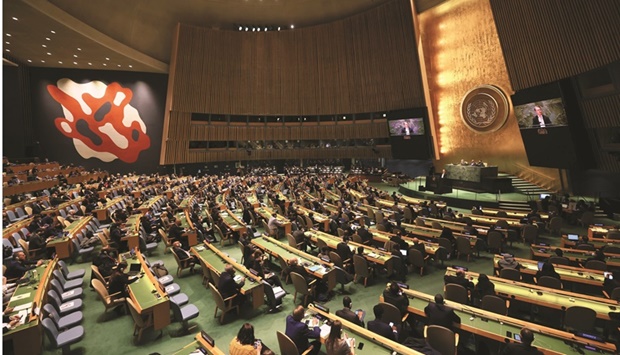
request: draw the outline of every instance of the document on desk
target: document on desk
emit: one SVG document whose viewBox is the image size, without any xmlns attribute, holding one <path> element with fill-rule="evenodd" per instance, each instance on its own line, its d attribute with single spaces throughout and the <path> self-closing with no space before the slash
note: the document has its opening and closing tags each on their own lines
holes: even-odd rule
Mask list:
<svg viewBox="0 0 620 355">
<path fill-rule="evenodd" d="M 13 296 L 10 300 L 10 302 L 19 301 L 17 300 L 25 299 L 31 296 L 29 292 L 27 293 L 22 294 L 15 296 Z"/>
<path fill-rule="evenodd" d="M 367 255 L 372 258 L 376 258 L 380 256 L 372 252 L 369 253 Z"/>
<path fill-rule="evenodd" d="M 331 328 L 329 325 L 325 324 L 320 327 L 320 336 L 321 338 L 325 338 L 325 337 L 329 336 L 329 335 Z"/>
<path fill-rule="evenodd" d="M 321 268 L 321 266 L 319 265 L 313 265 L 307 268 L 309 269 L 309 270 L 313 272 L 315 272 Z"/>
<path fill-rule="evenodd" d="M 32 305 L 32 303 L 27 303 L 14 307 L 13 311 L 16 312 L 30 308 Z"/>
</svg>

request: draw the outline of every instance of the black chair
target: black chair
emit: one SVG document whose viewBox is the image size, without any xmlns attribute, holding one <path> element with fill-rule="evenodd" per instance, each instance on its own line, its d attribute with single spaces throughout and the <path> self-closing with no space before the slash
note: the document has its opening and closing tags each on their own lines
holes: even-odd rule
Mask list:
<svg viewBox="0 0 620 355">
<path fill-rule="evenodd" d="M 505 300 L 497 296 L 491 295 L 486 295 L 482 298 L 481 307 L 483 309 L 495 313 L 503 315 L 507 315 L 508 310 L 509 308 L 510 302 L 509 300 Z"/>
<path fill-rule="evenodd" d="M 562 283 L 559 279 L 549 276 L 542 276 L 541 278 L 537 280 L 537 284 L 540 286 L 556 289 L 563 289 L 563 287 Z"/>
<path fill-rule="evenodd" d="M 596 321 L 596 312 L 589 308 L 578 306 L 574 306 L 566 309 L 564 317 L 564 329 L 569 332 L 573 331 L 590 332 L 594 330 L 594 326 Z"/>
<path fill-rule="evenodd" d="M 445 299 L 456 302 L 461 304 L 465 304 L 465 305 L 469 303 L 469 295 L 467 289 L 461 285 L 452 283 L 445 284 Z"/>
<path fill-rule="evenodd" d="M 515 281 L 521 281 L 521 275 L 519 270 L 515 269 L 507 268 L 505 268 L 500 271 L 500 278 L 502 278 Z"/>
</svg>

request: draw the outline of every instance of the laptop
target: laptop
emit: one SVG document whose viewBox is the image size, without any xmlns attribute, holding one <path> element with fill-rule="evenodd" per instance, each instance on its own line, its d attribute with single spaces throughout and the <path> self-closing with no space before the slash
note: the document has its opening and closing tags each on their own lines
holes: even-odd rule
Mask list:
<svg viewBox="0 0 620 355">
<path fill-rule="evenodd" d="M 567 238 L 568 238 L 569 241 L 578 241 L 579 239 L 579 235 L 575 234 L 568 234 Z"/>
<path fill-rule="evenodd" d="M 140 273 L 141 271 L 141 264 L 139 263 L 131 263 L 129 266 L 130 268 L 128 272 L 126 273 L 130 276 L 134 276 Z"/>
</svg>

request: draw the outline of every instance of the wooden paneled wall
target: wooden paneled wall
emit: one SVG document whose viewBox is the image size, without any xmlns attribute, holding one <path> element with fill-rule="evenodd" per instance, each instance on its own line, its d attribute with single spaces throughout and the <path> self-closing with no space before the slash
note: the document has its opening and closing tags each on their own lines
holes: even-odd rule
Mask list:
<svg viewBox="0 0 620 355">
<path fill-rule="evenodd" d="M 178 24 L 172 51 L 168 92 L 160 164 L 191 163 L 195 162 L 258 159 L 339 158 L 370 158 L 391 156 L 389 147 L 382 147 L 376 152 L 370 147 L 350 147 L 334 149 L 261 150 L 248 157 L 246 150 L 189 150 L 189 141 L 303 140 L 388 138 L 386 120 L 355 122 L 325 122 L 315 123 L 250 125 L 238 124 L 208 124 L 190 121 L 192 112 L 229 115 L 339 115 L 355 113 L 378 112 L 425 106 L 424 96 L 414 36 L 411 4 L 409 0 L 394 0 L 360 14 L 324 25 L 292 30 L 265 32 L 245 32 L 208 29 Z"/>
<path fill-rule="evenodd" d="M 183 157 L 183 163 L 194 163 L 209 162 L 230 161 L 253 160 L 314 159 L 341 159 L 354 157 L 361 159 L 366 159 L 387 158 L 391 157 L 391 147 L 387 146 L 378 146 L 373 149 L 372 147 L 353 147 L 331 148 L 320 149 L 316 148 L 291 149 L 281 150 L 272 149 L 252 150 L 249 155 L 245 149 L 209 149 L 211 150 L 198 149 L 186 150 L 187 155 Z"/>
<path fill-rule="evenodd" d="M 278 114 L 283 115 L 357 113 L 425 106 L 413 30 L 413 22 L 410 2 L 406 0 L 395 0 L 349 18 L 318 26 L 282 31 L 258 32 L 246 32 L 218 30 L 183 25 L 179 25 L 178 46 L 171 63 L 172 111 L 226 114 Z"/>
<path fill-rule="evenodd" d="M 324 139 L 360 139 L 383 138 L 388 136 L 388 130 L 386 120 L 383 119 L 378 121 L 365 123 L 329 125 L 325 124 L 300 124 L 293 126 L 286 125 L 272 126 L 241 126 L 213 125 L 197 123 L 192 123 L 190 134 L 188 138 L 192 141 L 236 141 L 259 140 L 301 140 Z"/>
<path fill-rule="evenodd" d="M 566 78 L 609 64 L 620 59 L 620 1 L 610 0 L 522 0 L 516 1 L 490 0 L 495 22 L 511 83 L 515 91 Z"/>
</svg>

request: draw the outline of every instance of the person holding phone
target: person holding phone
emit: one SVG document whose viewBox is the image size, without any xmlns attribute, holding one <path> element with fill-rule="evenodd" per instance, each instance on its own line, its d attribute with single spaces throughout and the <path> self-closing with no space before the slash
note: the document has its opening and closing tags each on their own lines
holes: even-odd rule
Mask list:
<svg viewBox="0 0 620 355">
<path fill-rule="evenodd" d="M 530 355 L 528 354 L 537 355 L 542 355 L 543 353 L 535 347 L 531 345 L 534 340 L 534 336 L 531 330 L 524 327 L 520 332 L 520 336 L 521 342 L 508 343 L 502 352 L 502 355 Z"/>
<path fill-rule="evenodd" d="M 262 341 L 255 339 L 254 330 L 253 326 L 249 323 L 244 323 L 240 329 L 236 337 L 232 339 L 229 345 L 229 355 L 260 355 L 262 350 Z"/>
</svg>

